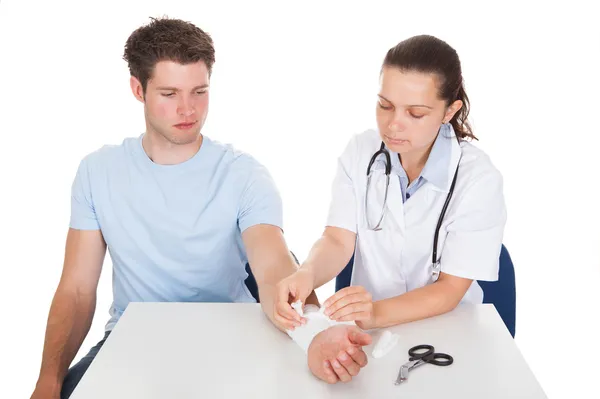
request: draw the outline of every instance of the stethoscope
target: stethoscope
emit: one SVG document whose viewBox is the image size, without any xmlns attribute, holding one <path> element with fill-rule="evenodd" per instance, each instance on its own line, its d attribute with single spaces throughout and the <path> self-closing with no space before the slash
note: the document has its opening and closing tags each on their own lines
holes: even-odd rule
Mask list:
<svg viewBox="0 0 600 399">
<path fill-rule="evenodd" d="M 370 230 L 377 231 L 381 231 L 381 224 L 385 215 L 390 177 L 391 169 L 391 157 L 389 152 L 385 147 L 383 140 L 380 147 L 380 148 L 371 158 L 367 168 L 367 185 L 365 199 L 365 214 L 367 226 Z M 368 196 L 371 178 L 371 168 L 373 164 L 380 155 L 384 155 L 385 159 L 385 166 L 386 184 L 383 204 L 381 213 L 376 225 L 373 227 L 369 220 L 368 203 Z M 439 216 L 434 236 L 432 256 L 432 273 L 434 278 L 438 277 L 441 270 L 441 266 L 440 261 L 437 256 L 437 252 L 439 232 L 448 206 L 454 191 L 455 183 L 456 183 L 459 165 L 457 164 L 449 192 L 447 196 L 440 216 Z"/>
</svg>

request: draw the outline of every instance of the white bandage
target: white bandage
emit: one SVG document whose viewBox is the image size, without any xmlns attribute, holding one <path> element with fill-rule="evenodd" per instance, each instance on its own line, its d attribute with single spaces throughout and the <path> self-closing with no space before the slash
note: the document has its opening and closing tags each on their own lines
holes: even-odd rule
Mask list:
<svg viewBox="0 0 600 399">
<path fill-rule="evenodd" d="M 293 303 L 292 302 L 291 307 L 301 316 L 303 316 L 303 308 L 302 303 L 301 301 L 297 301 Z"/>
<path fill-rule="evenodd" d="M 386 354 L 397 344 L 399 336 L 396 334 L 392 333 L 388 330 L 385 330 L 380 337 L 372 352 L 372 356 L 375 358 L 380 358 Z"/>
<path fill-rule="evenodd" d="M 323 313 L 325 308 L 319 308 L 315 305 L 310 304 L 303 307 L 301 302 L 298 301 L 291 304 L 298 314 L 307 319 L 306 324 L 296 328 L 293 330 L 287 330 L 287 334 L 307 353 L 310 344 L 316 335 L 330 327 L 340 324 L 355 325 L 354 321 L 348 322 L 338 322 L 331 319 Z"/>
</svg>

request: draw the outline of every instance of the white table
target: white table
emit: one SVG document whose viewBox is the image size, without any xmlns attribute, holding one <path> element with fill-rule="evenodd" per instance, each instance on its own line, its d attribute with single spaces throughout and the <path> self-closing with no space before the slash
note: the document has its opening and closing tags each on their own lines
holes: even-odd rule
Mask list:
<svg viewBox="0 0 600 399">
<path fill-rule="evenodd" d="M 314 378 L 308 369 L 304 352 L 284 334 L 271 325 L 258 304 L 148 303 L 131 303 L 71 397 L 75 399 L 234 398 L 314 399 L 323 398 L 481 398 L 491 399 L 522 398 L 534 399 L 546 397 L 495 309 L 492 305 L 460 306 L 449 314 L 390 328 L 401 337 L 397 346 L 383 358 L 375 359 L 370 356 L 373 345 L 365 348 L 369 356 L 369 363 L 351 383 L 329 385 Z M 436 351 L 452 354 L 455 363 L 446 367 L 424 365 L 411 372 L 406 383 L 394 385 L 399 368 L 408 358 L 408 348 L 420 344 L 434 344 Z M 377 342 L 380 331 L 373 334 L 373 344 Z"/>
</svg>

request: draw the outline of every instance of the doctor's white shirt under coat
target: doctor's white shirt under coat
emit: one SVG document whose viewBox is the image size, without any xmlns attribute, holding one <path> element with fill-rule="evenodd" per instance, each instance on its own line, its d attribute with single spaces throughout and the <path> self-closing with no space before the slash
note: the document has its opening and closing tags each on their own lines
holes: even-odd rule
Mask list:
<svg viewBox="0 0 600 399">
<path fill-rule="evenodd" d="M 499 260 L 506 218 L 502 176 L 485 153 L 469 142 L 457 141 L 453 130 L 448 123 L 442 131 L 452 143 L 445 187 L 438 187 L 427 181 L 404 204 L 398 176 L 392 172 L 390 176 L 386 212 L 379 231 L 369 230 L 365 216 L 365 199 L 367 183 L 367 167 L 372 156 L 380 148 L 381 139 L 377 130 L 369 130 L 353 136 L 340 157 L 333 184 L 327 226 L 343 228 L 356 233 L 357 237 L 351 285 L 363 286 L 376 301 L 396 296 L 434 282 L 432 266 L 432 253 L 435 230 L 459 160 L 460 164 L 453 195 L 440 228 L 438 243 L 438 255 L 443 273 L 474 280 L 461 303 L 481 303 L 484 295 L 476 280 L 495 281 L 498 277 Z M 379 218 L 383 207 L 385 190 L 385 174 L 381 168 L 372 172 L 368 203 L 370 221 L 373 226 Z M 390 157 L 397 157 L 396 153 L 390 152 Z"/>
</svg>

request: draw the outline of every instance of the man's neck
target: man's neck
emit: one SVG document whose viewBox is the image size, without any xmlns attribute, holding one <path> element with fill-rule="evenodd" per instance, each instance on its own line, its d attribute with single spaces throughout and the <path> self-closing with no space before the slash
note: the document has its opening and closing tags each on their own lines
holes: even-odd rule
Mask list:
<svg viewBox="0 0 600 399">
<path fill-rule="evenodd" d="M 182 163 L 192 158 L 199 150 L 203 141 L 203 136 L 200 134 L 197 140 L 188 144 L 175 144 L 169 141 L 159 134 L 148 129 L 142 140 L 142 146 L 148 157 L 155 163 L 161 165 L 174 165 Z"/>
</svg>

